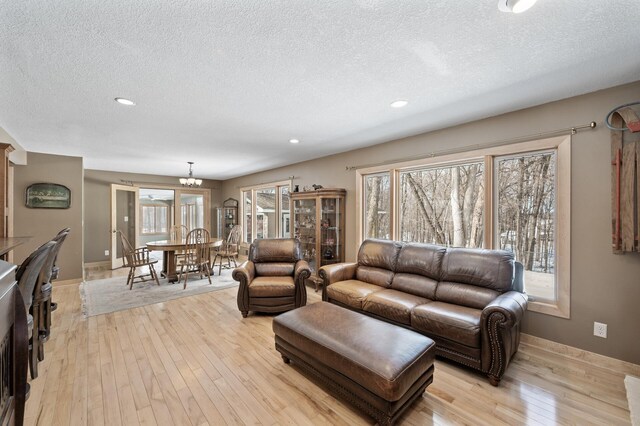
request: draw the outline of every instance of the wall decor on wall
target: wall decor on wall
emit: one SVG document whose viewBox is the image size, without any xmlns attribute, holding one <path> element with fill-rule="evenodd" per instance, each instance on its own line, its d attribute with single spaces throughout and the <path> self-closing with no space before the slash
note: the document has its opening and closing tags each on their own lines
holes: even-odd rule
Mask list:
<svg viewBox="0 0 640 426">
<path fill-rule="evenodd" d="M 26 207 L 31 208 L 64 209 L 70 208 L 71 200 L 71 192 L 69 188 L 63 185 L 51 183 L 35 183 L 27 187 L 25 195 L 26 203 Z"/>
</svg>

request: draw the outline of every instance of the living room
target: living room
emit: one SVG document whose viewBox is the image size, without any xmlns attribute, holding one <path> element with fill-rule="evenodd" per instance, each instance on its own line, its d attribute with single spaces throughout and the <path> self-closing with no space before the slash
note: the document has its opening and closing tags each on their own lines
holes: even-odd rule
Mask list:
<svg viewBox="0 0 640 426">
<path fill-rule="evenodd" d="M 72 229 L 59 258 L 60 276 L 53 295 L 63 309 L 53 315 L 53 332 L 38 378 L 33 381 L 26 419 L 29 424 L 162 423 L 164 417 L 176 424 L 217 423 L 361 423 L 370 421 L 356 409 L 330 394 L 300 370 L 284 365 L 273 348 L 272 315 L 251 315 L 243 321 L 235 305 L 236 289 L 228 289 L 148 307 L 83 319 L 77 284 L 83 280 L 86 266 L 110 261 L 104 250 L 111 251 L 110 184 L 156 185 L 179 188 L 178 178 L 187 175 L 187 161 L 194 161 L 194 176 L 203 178 L 202 188 L 210 190 L 210 223 L 216 224 L 215 210 L 228 198 L 241 200 L 243 190 L 287 181 L 301 190 L 314 184 L 345 189 L 344 261 L 355 261 L 365 235 L 362 231 L 362 178 L 369 172 L 415 161 L 424 163 L 433 156 L 458 155 L 500 144 L 510 145 L 570 135 L 570 215 L 568 311 L 560 315 L 528 309 L 521 322 L 522 343 L 514 364 L 507 369 L 503 383 L 495 389 L 480 375 L 438 358 L 434 382 L 401 420 L 407 424 L 574 423 L 626 424 L 630 421 L 624 383 L 625 374 L 640 376 L 640 346 L 637 333 L 640 263 L 637 253 L 615 254 L 611 248 L 612 198 L 611 130 L 605 125 L 608 113 L 618 106 L 636 102 L 640 96 L 639 65 L 617 56 L 640 43 L 637 32 L 627 31 L 637 12 L 630 3 L 619 29 L 627 37 L 621 48 L 585 54 L 549 71 L 555 81 L 527 79 L 442 105 L 436 110 L 408 111 L 427 91 L 395 95 L 410 102 L 398 110 L 381 105 L 379 114 L 395 114 L 359 133 L 350 147 L 339 144 L 340 134 L 327 139 L 316 138 L 310 118 L 308 130 L 291 127 L 264 163 L 226 170 L 225 165 L 210 166 L 202 153 L 204 141 L 189 149 L 187 140 L 175 144 L 172 157 L 157 160 L 164 173 L 143 173 L 157 155 L 151 149 L 122 150 L 123 163 L 133 159 L 137 166 L 126 169 L 93 167 L 99 154 L 89 159 L 78 146 L 93 144 L 101 135 L 63 130 L 39 123 L 39 132 L 52 132 L 45 142 L 23 122 L 46 111 L 28 112 L 35 95 L 14 107 L 5 105 L 0 113 L 0 125 L 7 131 L 1 142 L 22 145 L 26 161 L 16 160 L 12 166 L 13 236 L 32 236 L 31 240 L 13 251 L 13 263 L 20 263 L 29 253 L 65 226 Z M 71 189 L 72 205 L 66 210 L 29 209 L 24 201 L 26 187 L 37 182 L 55 182 Z M 128 110 L 114 102 L 111 95 L 113 127 L 148 118 L 135 111 L 146 108 L 141 98 Z M 591 4 L 596 22 L 590 31 L 605 33 L 616 14 Z M 547 19 L 554 5 L 541 0 L 517 19 Z M 230 138 L 214 148 L 240 156 L 260 147 L 257 141 L 235 149 Z M 3 85 L 10 99 L 17 99 L 17 71 L 7 65 L 11 79 Z M 383 2 L 360 2 L 362 10 L 388 12 L 394 8 Z M 594 70 L 582 87 L 573 86 L 578 68 Z M 64 150 L 53 143 L 57 138 L 79 141 L 73 149 Z M 594 336 L 594 321 L 608 325 L 606 338 Z M 467 102 L 478 109 L 448 118 L 442 111 L 465 110 Z M 509 106 L 497 102 L 517 92 L 527 92 Z M 214 324 L 210 336 L 203 337 L 207 315 Z M 319 301 L 320 295 L 308 287 L 309 303 Z M 403 119 L 404 131 L 390 127 L 395 120 Z M 80 119 L 63 125 L 68 129 L 83 123 Z M 532 45 L 531 49 L 552 49 L 552 45 Z M 497 19 L 505 19 L 491 1 Z M 288 121 L 296 117 L 294 110 L 287 110 Z M 27 19 L 14 9 L 13 19 Z M 178 317 L 177 325 L 166 319 L 171 315 Z M 301 143 L 291 145 L 288 140 L 298 137 Z M 3 64 L 11 63 L 5 50 Z M 134 404 L 125 400 L 132 393 Z M 243 250 L 252 241 L 243 240 Z M 72 346 L 78 353 L 65 352 Z M 188 330 L 191 321 L 197 331 Z"/>
</svg>

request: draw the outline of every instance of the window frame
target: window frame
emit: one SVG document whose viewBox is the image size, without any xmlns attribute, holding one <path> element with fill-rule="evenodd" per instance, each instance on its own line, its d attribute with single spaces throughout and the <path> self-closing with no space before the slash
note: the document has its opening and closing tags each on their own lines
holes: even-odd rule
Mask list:
<svg viewBox="0 0 640 426">
<path fill-rule="evenodd" d="M 246 229 L 243 233 L 242 238 L 242 243 L 247 246 L 257 238 L 257 194 L 260 190 L 270 188 L 275 189 L 275 229 L 276 238 L 282 238 L 283 232 L 283 227 L 281 222 L 282 214 L 282 204 L 280 188 L 284 186 L 288 187 L 291 194 L 292 188 L 291 181 L 288 180 L 243 187 L 239 188 L 240 194 L 240 199 L 243 200 L 240 207 L 240 217 L 242 217 L 242 226 L 245 227 L 246 213 L 245 193 L 250 192 L 251 208 L 251 240 L 246 242 Z M 290 211 L 290 206 L 288 206 Z"/>
<path fill-rule="evenodd" d="M 169 206 L 167 205 L 158 204 L 140 203 L 140 219 L 141 217 L 140 235 L 162 235 L 168 233 L 170 217 L 169 210 L 170 212 Z M 145 218 L 144 212 L 145 208 L 153 208 L 154 212 L 153 216 L 154 218 L 154 232 L 145 232 L 144 222 Z M 158 209 L 165 209 L 165 221 L 167 225 L 167 230 L 163 231 L 157 229 L 157 225 L 159 217 Z"/>
<path fill-rule="evenodd" d="M 484 233 L 484 247 L 490 249 L 495 247 L 495 237 L 494 232 L 496 216 L 495 210 L 496 206 L 494 183 L 495 163 L 496 158 L 539 151 L 555 151 L 557 156 L 556 169 L 556 215 L 557 219 L 556 234 L 556 301 L 537 300 L 530 296 L 527 310 L 564 318 L 570 318 L 570 289 L 571 285 L 570 268 L 570 255 L 571 231 L 570 227 L 571 207 L 570 197 L 571 193 L 571 135 L 562 136 L 495 146 L 402 162 L 385 164 L 356 170 L 356 242 L 359 246 L 363 242 L 364 228 L 364 180 L 367 175 L 377 174 L 386 172 L 390 173 L 390 185 L 391 239 L 396 241 L 399 234 L 399 203 L 398 190 L 400 172 L 418 168 L 443 166 L 476 161 L 484 161 L 485 179 L 484 183 L 485 197 L 485 210 L 483 219 Z"/>
</svg>

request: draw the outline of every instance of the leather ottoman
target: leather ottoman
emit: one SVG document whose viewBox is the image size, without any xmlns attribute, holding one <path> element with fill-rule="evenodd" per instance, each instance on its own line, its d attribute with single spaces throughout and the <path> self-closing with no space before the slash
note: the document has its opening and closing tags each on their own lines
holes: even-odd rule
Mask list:
<svg viewBox="0 0 640 426">
<path fill-rule="evenodd" d="M 420 334 L 326 302 L 319 302 L 280 315 L 273 320 L 273 330 L 275 334 L 275 346 L 287 364 L 291 359 L 298 366 L 315 377 L 333 393 L 345 399 L 374 418 L 382 425 L 393 424 L 406 408 L 421 395 L 433 379 L 435 346 L 432 340 Z"/>
</svg>

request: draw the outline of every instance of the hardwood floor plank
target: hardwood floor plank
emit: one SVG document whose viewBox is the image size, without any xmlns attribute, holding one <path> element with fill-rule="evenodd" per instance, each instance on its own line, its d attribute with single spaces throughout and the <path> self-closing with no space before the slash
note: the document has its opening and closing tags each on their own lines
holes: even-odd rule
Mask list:
<svg viewBox="0 0 640 426">
<path fill-rule="evenodd" d="M 32 381 L 25 419 L 27 425 L 210 425 L 229 424 L 364 425 L 372 423 L 370 418 L 329 394 L 315 381 L 292 364 L 284 364 L 274 347 L 271 315 L 252 313 L 243 320 L 236 306 L 237 289 L 232 288 L 95 317 L 83 318 L 78 286 L 69 285 L 53 289 L 59 307 L 53 316 L 52 336 L 45 346 L 45 360 L 39 364 L 40 376 Z M 588 362 L 588 357 L 573 359 L 565 352 L 558 354 L 532 344 L 522 344 L 499 387 L 492 387 L 484 376 L 444 360 L 436 360 L 434 382 L 400 420 L 401 424 L 412 425 L 589 424 L 630 425 L 622 373 Z M 321 294 L 309 290 L 308 303 L 320 302 Z"/>
</svg>

